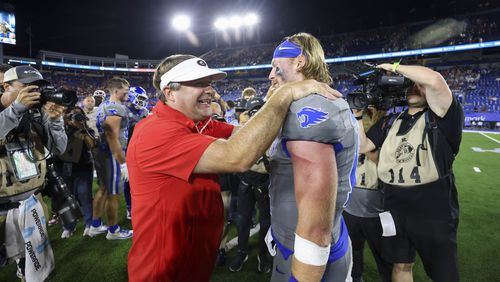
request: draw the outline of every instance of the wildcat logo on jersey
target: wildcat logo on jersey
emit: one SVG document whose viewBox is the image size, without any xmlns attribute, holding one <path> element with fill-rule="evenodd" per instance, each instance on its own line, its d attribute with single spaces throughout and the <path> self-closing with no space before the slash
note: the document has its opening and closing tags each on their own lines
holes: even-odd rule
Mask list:
<svg viewBox="0 0 500 282">
<path fill-rule="evenodd" d="M 313 108 L 309 107 L 305 107 L 301 109 L 296 114 L 301 127 L 304 128 L 308 128 L 311 126 L 319 124 L 327 120 L 328 118 L 329 113 Z"/>
</svg>

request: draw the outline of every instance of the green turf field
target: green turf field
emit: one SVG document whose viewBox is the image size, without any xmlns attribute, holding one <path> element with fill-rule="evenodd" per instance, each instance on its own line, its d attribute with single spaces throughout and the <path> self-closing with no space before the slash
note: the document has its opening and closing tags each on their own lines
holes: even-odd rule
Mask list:
<svg viewBox="0 0 500 282">
<path fill-rule="evenodd" d="M 500 134 L 485 134 L 496 141 L 492 140 L 481 134 L 464 132 L 461 149 L 454 166 L 458 189 L 461 208 L 458 240 L 459 250 L 460 275 L 462 281 L 498 281 L 500 276 L 500 267 L 496 264 L 500 254 Z M 49 233 L 56 260 L 56 270 L 52 274 L 49 281 L 127 281 L 127 254 L 132 241 L 107 241 L 104 235 L 94 238 L 82 237 L 83 227 L 80 223 L 75 234 L 71 238 L 64 240 L 60 239 L 60 226 L 49 227 Z M 231 281 L 246 282 L 269 281 L 270 275 L 257 274 L 256 244 L 256 235 L 251 240 L 253 246 L 250 258 L 240 273 L 232 273 L 227 270 L 227 266 L 216 268 L 212 281 Z M 375 265 L 370 253 L 366 251 L 365 260 L 365 281 L 378 281 Z M 15 267 L 11 265 L 0 270 L 0 281 L 16 281 Z M 424 272 L 422 265 L 418 261 L 414 271 L 415 281 L 429 281 Z M 122 219 L 120 223 L 123 227 L 131 228 L 130 224 L 125 218 L 124 202 L 119 213 Z M 231 236 L 235 236 L 235 228 L 231 226 Z M 476 172 L 473 168 L 478 168 L 481 172 Z M 233 255 L 234 249 L 229 255 L 229 259 Z M 480 148 L 474 151 L 472 147 Z"/>
</svg>

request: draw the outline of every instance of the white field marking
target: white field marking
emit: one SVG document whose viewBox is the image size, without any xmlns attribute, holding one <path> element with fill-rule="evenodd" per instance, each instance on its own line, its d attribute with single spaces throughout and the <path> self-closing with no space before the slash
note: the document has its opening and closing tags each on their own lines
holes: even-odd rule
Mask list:
<svg viewBox="0 0 500 282">
<path fill-rule="evenodd" d="M 227 252 L 231 250 L 233 247 L 237 246 L 238 242 L 238 237 L 235 237 L 226 243 L 225 249 Z M 249 237 L 250 237 L 258 233 L 260 229 L 260 224 L 257 224 L 255 227 L 250 230 L 250 234 Z"/>
<path fill-rule="evenodd" d="M 500 131 L 483 130 L 475 130 L 467 129 L 463 129 L 462 132 L 469 133 L 482 133 L 480 132 L 486 133 L 493 134 L 497 135 L 495 134 L 500 134 Z"/>
<path fill-rule="evenodd" d="M 473 167 L 474 171 L 477 173 L 481 172 L 481 170 L 477 167 Z"/>
<path fill-rule="evenodd" d="M 483 149 L 479 147 L 471 147 L 471 149 L 475 152 L 488 152 L 499 153 L 500 155 L 500 148 L 496 148 L 491 150 L 487 149 Z"/>
<path fill-rule="evenodd" d="M 496 139 L 489 136 L 482 132 L 480 132 L 478 133 L 485 137 L 499 144 L 500 144 L 500 141 L 496 140 Z"/>
</svg>

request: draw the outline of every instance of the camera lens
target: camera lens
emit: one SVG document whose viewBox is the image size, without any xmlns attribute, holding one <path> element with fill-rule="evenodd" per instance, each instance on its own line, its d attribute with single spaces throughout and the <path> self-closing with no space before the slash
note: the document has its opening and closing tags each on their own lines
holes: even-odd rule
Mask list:
<svg viewBox="0 0 500 282">
<path fill-rule="evenodd" d="M 79 122 L 85 121 L 86 119 L 85 115 L 84 115 L 81 113 L 75 113 L 71 116 L 72 120 Z"/>
<path fill-rule="evenodd" d="M 42 86 L 39 90 L 41 94 L 41 105 L 42 105 L 49 101 L 54 103 L 60 105 L 67 107 L 73 107 L 78 102 L 78 98 L 76 92 L 77 91 L 61 89 L 56 90 L 53 86 Z"/>
</svg>

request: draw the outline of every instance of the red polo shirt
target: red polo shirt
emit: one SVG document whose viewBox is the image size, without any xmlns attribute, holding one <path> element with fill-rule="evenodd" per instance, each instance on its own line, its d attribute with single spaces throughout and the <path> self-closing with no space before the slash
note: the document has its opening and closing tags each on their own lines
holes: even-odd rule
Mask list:
<svg viewBox="0 0 500 282">
<path fill-rule="evenodd" d="M 217 175 L 194 174 L 193 170 L 207 147 L 217 138 L 228 138 L 234 129 L 232 125 L 211 120 L 200 123 L 197 130 L 194 122 L 181 113 L 159 102 L 151 115 L 137 124 L 127 152 L 127 162 L 130 179 L 132 206 L 133 243 L 128 256 L 128 273 L 130 281 L 209 281 L 214 266 L 223 228 L 223 208 Z"/>
</svg>

